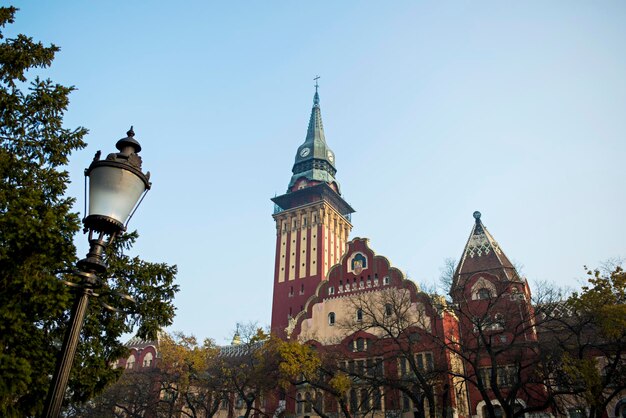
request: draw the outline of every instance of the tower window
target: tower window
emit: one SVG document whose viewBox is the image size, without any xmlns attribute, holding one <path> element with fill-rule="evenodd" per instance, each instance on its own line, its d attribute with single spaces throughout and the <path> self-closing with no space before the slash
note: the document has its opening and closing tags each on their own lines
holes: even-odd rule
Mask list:
<svg viewBox="0 0 626 418">
<path fill-rule="evenodd" d="M 334 312 L 330 312 L 328 315 L 328 321 L 329 325 L 333 326 L 335 323 L 335 314 Z"/>
<path fill-rule="evenodd" d="M 362 322 L 363 318 L 363 313 L 362 309 L 358 308 L 356 312 L 356 321 L 358 322 Z"/>
<path fill-rule="evenodd" d="M 332 286 L 330 286 L 328 290 L 328 294 L 331 295 L 335 294 L 334 293 L 334 287 Z"/>
<path fill-rule="evenodd" d="M 389 304 L 385 304 L 385 315 L 387 316 L 391 316 L 393 312 L 393 310 L 392 305 L 388 303 Z"/>
<path fill-rule="evenodd" d="M 389 285 L 390 281 L 390 280 L 389 276 L 385 276 L 383 281 L 384 283 L 384 285 Z"/>
<path fill-rule="evenodd" d="M 487 288 L 480 288 L 477 293 L 478 299 L 485 300 L 490 299 L 491 297 L 491 293 L 489 289 Z"/>
</svg>

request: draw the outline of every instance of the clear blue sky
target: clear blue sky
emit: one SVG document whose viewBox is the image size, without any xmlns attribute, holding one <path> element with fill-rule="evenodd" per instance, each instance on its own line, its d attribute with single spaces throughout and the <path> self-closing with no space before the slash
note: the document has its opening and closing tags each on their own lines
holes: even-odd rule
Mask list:
<svg viewBox="0 0 626 418">
<path fill-rule="evenodd" d="M 473 223 L 472 212 L 480 209 L 483 221 L 510 258 L 521 264 L 529 280 L 548 280 L 573 287 L 584 276 L 583 265 L 595 266 L 609 257 L 626 256 L 626 3 L 622 1 L 538 1 L 531 2 L 473 1 L 317 1 L 185 1 L 178 4 L 162 1 L 94 1 L 19 2 L 17 20 L 8 33 L 21 32 L 62 48 L 47 75 L 55 81 L 75 86 L 65 125 L 89 127 L 88 147 L 71 158 L 72 194 L 80 199 L 76 210 L 82 209 L 82 172 L 98 149 L 110 152 L 132 123 L 143 148 L 144 167 L 152 172 L 153 188 L 131 223 L 142 234 L 134 252 L 149 260 L 179 265 L 178 314 L 172 329 L 228 342 L 238 320 L 269 324 L 274 260 L 275 235 L 270 198 L 286 191 L 297 146 L 304 140 L 313 94 L 313 77 L 319 73 L 322 112 L 327 140 L 334 151 L 344 196 L 355 209 L 353 236 L 368 236 L 372 247 L 419 283 L 435 281 L 445 257 L 459 258 Z M 84 235 L 76 239 L 82 254 L 86 249 Z"/>
</svg>

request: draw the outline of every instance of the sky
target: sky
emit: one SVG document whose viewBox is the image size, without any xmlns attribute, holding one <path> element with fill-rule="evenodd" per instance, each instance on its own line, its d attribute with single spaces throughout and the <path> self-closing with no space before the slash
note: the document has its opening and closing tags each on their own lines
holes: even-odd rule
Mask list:
<svg viewBox="0 0 626 418">
<path fill-rule="evenodd" d="M 417 282 L 436 283 L 446 258 L 459 259 L 474 221 L 471 213 L 478 209 L 487 228 L 531 283 L 546 280 L 560 286 L 579 287 L 587 265 L 594 268 L 609 258 L 626 257 L 626 3 L 622 1 L 348 1 L 180 1 L 77 1 L 19 2 L 16 22 L 5 31 L 11 37 L 19 32 L 61 47 L 52 66 L 41 74 L 58 83 L 77 86 L 65 117 L 65 127 L 88 127 L 87 147 L 71 156 L 69 194 L 77 198 L 76 211 L 83 211 L 83 172 L 98 149 L 108 154 L 132 124 L 142 148 L 143 167 L 151 172 L 153 186 L 128 227 L 141 235 L 130 255 L 178 266 L 177 316 L 169 330 L 213 338 L 219 344 L 229 343 L 238 322 L 270 323 L 275 243 L 272 196 L 286 192 L 297 147 L 304 141 L 314 93 L 314 76 L 319 75 L 321 106 L 327 142 L 336 154 L 337 176 L 345 199 L 355 208 L 352 237 L 369 237 L 371 247 Z M 76 237 L 79 254 L 87 252 L 86 236 Z"/>
</svg>

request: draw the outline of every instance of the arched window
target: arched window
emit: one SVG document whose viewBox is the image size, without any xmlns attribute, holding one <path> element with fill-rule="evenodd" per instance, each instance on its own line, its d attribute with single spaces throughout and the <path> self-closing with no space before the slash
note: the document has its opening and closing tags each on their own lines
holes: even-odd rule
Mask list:
<svg viewBox="0 0 626 418">
<path fill-rule="evenodd" d="M 129 369 L 133 369 L 135 362 L 135 358 L 134 354 L 131 354 L 128 358 L 127 362 L 126 363 L 126 368 Z"/>
<path fill-rule="evenodd" d="M 334 312 L 330 312 L 328 315 L 328 322 L 331 326 L 335 324 L 335 314 Z"/>
<path fill-rule="evenodd" d="M 305 399 L 304 412 L 307 413 L 311 413 L 312 411 L 312 397 L 310 392 L 306 392 L 305 395 Z"/>
<path fill-rule="evenodd" d="M 482 300 L 486 300 L 491 298 L 491 291 L 487 288 L 482 288 L 478 290 L 477 294 L 477 298 Z"/>
<path fill-rule="evenodd" d="M 296 413 L 298 414 L 302 414 L 303 407 L 302 404 L 302 394 L 300 393 L 298 393 L 296 399 L 297 404 L 296 409 Z"/>
<path fill-rule="evenodd" d="M 362 322 L 363 320 L 363 313 L 362 309 L 358 308 L 356 312 L 356 321 L 358 322 Z"/>
<path fill-rule="evenodd" d="M 315 407 L 318 411 L 322 412 L 324 409 L 324 400 L 323 393 L 321 392 L 316 392 L 315 399 Z"/>
<path fill-rule="evenodd" d="M 143 361 L 143 367 L 150 367 L 152 366 L 153 356 L 151 352 L 149 352 L 145 354 Z"/>
<path fill-rule="evenodd" d="M 389 304 L 385 304 L 385 315 L 387 316 L 391 316 L 393 312 L 393 310 L 392 305 L 388 303 Z"/>
</svg>

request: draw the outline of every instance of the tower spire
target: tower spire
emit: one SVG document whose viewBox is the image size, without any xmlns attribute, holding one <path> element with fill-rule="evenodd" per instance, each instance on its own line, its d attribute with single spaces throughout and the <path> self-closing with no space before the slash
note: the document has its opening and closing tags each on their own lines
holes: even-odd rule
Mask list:
<svg viewBox="0 0 626 418">
<path fill-rule="evenodd" d="M 294 165 L 292 171 L 293 175 L 288 186 L 288 192 L 305 187 L 313 186 L 320 183 L 326 183 L 330 186 L 340 195 L 340 189 L 339 184 L 335 178 L 336 171 L 335 164 L 335 155 L 326 142 L 323 124 L 321 114 L 319 92 L 319 85 L 318 81 L 320 77 L 316 75 L 315 79 L 315 90 L 312 108 L 305 141 L 298 148 L 296 153 Z"/>
<path fill-rule="evenodd" d="M 475 210 L 473 217 L 475 221 L 453 279 L 453 290 L 458 284 L 463 285 L 467 279 L 475 273 L 484 272 L 499 275 L 502 281 L 518 281 L 520 278 L 515 268 L 481 220 L 481 213 Z"/>
<path fill-rule="evenodd" d="M 319 86 L 318 81 L 320 77 L 317 76 L 314 78 L 315 82 L 315 92 L 313 102 L 313 106 L 307 131 L 307 134 L 305 142 L 310 142 L 321 141 L 325 143 L 325 138 L 321 114 L 320 105 L 320 100 L 318 90 Z"/>
</svg>

